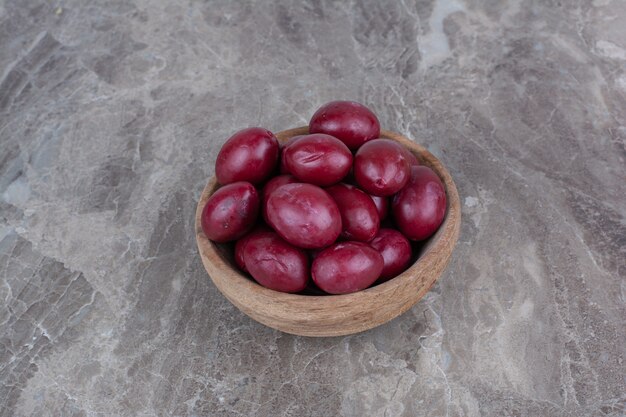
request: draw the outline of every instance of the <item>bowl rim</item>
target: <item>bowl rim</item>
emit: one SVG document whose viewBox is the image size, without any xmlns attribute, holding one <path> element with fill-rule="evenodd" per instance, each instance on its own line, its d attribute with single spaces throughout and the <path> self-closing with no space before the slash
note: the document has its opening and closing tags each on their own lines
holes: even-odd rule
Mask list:
<svg viewBox="0 0 626 417">
<path fill-rule="evenodd" d="M 426 246 L 420 257 L 403 272 L 393 278 L 369 288 L 354 293 L 334 295 L 308 295 L 279 292 L 262 286 L 239 270 L 220 255 L 217 245 L 206 237 L 201 227 L 201 213 L 207 200 L 218 187 L 215 175 L 211 177 L 201 193 L 196 209 L 195 224 L 197 246 L 204 263 L 206 258 L 210 258 L 215 264 L 215 268 L 228 274 L 228 279 L 232 281 L 230 284 L 245 292 L 254 293 L 278 303 L 300 304 L 304 301 L 308 303 L 315 303 L 317 309 L 331 308 L 339 299 L 345 302 L 355 301 L 365 296 L 375 296 L 394 290 L 404 281 L 416 279 L 416 270 L 426 268 L 438 262 L 450 238 L 452 238 L 449 257 L 458 239 L 460 229 L 461 215 L 459 196 L 456 186 L 450 174 L 441 162 L 424 147 L 396 132 L 381 129 L 380 137 L 394 140 L 400 143 L 417 156 L 421 164 L 430 168 L 438 175 L 443 182 L 447 197 L 447 208 L 444 220 L 436 233 L 427 240 Z M 308 125 L 282 131 L 275 134 L 281 143 L 292 136 L 308 134 Z M 218 280 L 207 270 L 209 276 L 218 288 L 230 301 L 234 302 L 229 295 L 225 294 Z M 438 280 L 437 276 L 424 293 Z M 410 307 L 403 310 L 398 315 Z"/>
</svg>

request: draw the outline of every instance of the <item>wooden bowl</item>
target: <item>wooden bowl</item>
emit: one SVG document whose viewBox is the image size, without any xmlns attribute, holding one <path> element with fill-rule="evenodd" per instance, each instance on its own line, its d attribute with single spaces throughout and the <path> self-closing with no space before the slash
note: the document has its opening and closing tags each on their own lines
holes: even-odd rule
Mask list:
<svg viewBox="0 0 626 417">
<path fill-rule="evenodd" d="M 459 235 L 461 216 L 460 202 L 455 183 L 440 161 L 423 147 L 396 133 L 383 130 L 380 136 L 397 141 L 412 151 L 424 165 L 434 170 L 442 180 L 446 189 L 448 206 L 445 219 L 436 234 L 426 241 L 416 262 L 403 273 L 388 281 L 359 292 L 342 295 L 306 295 L 282 293 L 263 287 L 237 269 L 232 260 L 232 248 L 209 241 L 201 229 L 201 212 L 210 195 L 218 188 L 216 178 L 212 177 L 203 191 L 197 206 L 195 223 L 197 244 L 204 267 L 219 290 L 230 302 L 251 318 L 265 325 L 291 334 L 320 337 L 345 335 L 361 332 L 378 326 L 404 313 L 425 295 L 446 268 Z M 307 126 L 280 132 L 276 136 L 282 142 L 293 136 L 309 133 Z"/>
</svg>

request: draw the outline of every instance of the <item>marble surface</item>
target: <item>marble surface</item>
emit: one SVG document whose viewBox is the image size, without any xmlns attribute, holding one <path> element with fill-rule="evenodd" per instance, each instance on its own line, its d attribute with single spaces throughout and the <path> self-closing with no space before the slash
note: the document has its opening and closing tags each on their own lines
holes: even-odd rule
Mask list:
<svg viewBox="0 0 626 417">
<path fill-rule="evenodd" d="M 535 1 L 421 0 L 381 1 L 59 1 L 0 1 L 0 416 L 626 416 L 626 4 L 623 0 Z M 433 290 L 405 315 L 377 329 L 347 337 L 312 339 L 283 334 L 251 321 L 222 297 L 207 277 L 195 249 L 193 222 L 196 199 L 210 174 L 220 144 L 237 129 L 257 124 L 276 131 L 305 124 L 318 105 L 334 99 L 355 99 L 374 108 L 384 128 L 396 130 L 425 145 L 445 163 L 457 182 L 463 205 L 463 230 L 451 264 Z"/>
</svg>

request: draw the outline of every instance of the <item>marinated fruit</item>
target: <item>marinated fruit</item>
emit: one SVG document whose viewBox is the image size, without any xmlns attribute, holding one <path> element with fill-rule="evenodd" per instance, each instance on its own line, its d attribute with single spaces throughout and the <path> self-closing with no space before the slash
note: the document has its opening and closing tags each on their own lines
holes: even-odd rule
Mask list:
<svg viewBox="0 0 626 417">
<path fill-rule="evenodd" d="M 283 150 L 282 160 L 286 170 L 301 181 L 321 186 L 329 186 L 342 180 L 348 173 L 352 164 L 352 155 L 349 149 L 339 140 L 331 136 L 323 134 L 312 134 L 300 138 Z"/>
<path fill-rule="evenodd" d="M 261 209 L 264 220 L 267 222 L 266 211 L 266 205 L 270 194 L 278 188 L 283 185 L 293 183 L 298 183 L 299 181 L 294 177 L 290 175 L 280 175 L 273 178 L 266 183 L 262 190 L 261 195 Z"/>
<path fill-rule="evenodd" d="M 285 161 L 283 157 L 286 148 L 296 141 L 306 135 L 298 135 L 290 138 L 285 142 L 283 143 L 281 147 L 279 159 L 280 159 L 279 164 L 279 173 L 282 174 L 289 174 L 289 171 L 285 164 Z"/>
<path fill-rule="evenodd" d="M 362 189 L 375 196 L 390 196 L 394 194 L 404 187 L 408 181 L 410 176 L 410 168 L 404 148 L 396 142 L 389 139 L 376 139 L 366 143 L 357 151 L 354 161 L 354 175 L 357 183 Z"/>
<path fill-rule="evenodd" d="M 256 233 L 261 232 L 266 232 L 271 230 L 264 224 L 258 224 L 252 231 L 237 240 L 234 251 L 234 260 L 238 267 L 244 272 L 248 272 L 243 257 L 243 251 L 246 244 L 250 236 L 252 236 Z"/>
<path fill-rule="evenodd" d="M 384 262 L 383 269 L 378 280 L 382 282 L 394 277 L 404 271 L 408 266 L 412 257 L 411 245 L 407 238 L 396 230 L 387 228 L 381 228 L 375 238 L 369 244 L 382 255 Z"/>
<path fill-rule="evenodd" d="M 353 101 L 335 101 L 326 104 L 317 110 L 310 121 L 308 134 L 293 136 L 281 144 L 270 131 L 258 127 L 241 130 L 228 139 L 218 154 L 215 168 L 217 180 L 222 185 L 208 200 L 201 214 L 201 226 L 207 238 L 215 242 L 237 242 L 233 245 L 224 245 L 222 249 L 234 248 L 234 264 L 260 284 L 273 290 L 306 295 L 345 294 L 365 289 L 377 282 L 383 282 L 400 274 L 408 268 L 424 239 L 433 235 L 441 225 L 446 213 L 446 193 L 444 185 L 435 172 L 421 164 L 417 156 L 399 142 L 381 137 L 379 119 L 366 107 Z"/>
<path fill-rule="evenodd" d="M 266 215 L 268 223 L 278 234 L 290 243 L 301 248 L 321 248 L 332 244 L 337 238 L 341 232 L 342 226 L 341 217 L 337 205 L 326 191 L 312 184 L 297 183 L 283 185 L 270 194 L 266 206 Z"/>
<path fill-rule="evenodd" d="M 405 150 L 406 158 L 409 163 L 410 166 L 417 166 L 421 165 L 421 164 L 417 158 L 412 152 L 405 148 L 402 148 Z"/>
<path fill-rule="evenodd" d="M 412 166 L 411 171 L 411 176 L 407 185 L 393 197 L 392 210 L 396 224 L 401 232 L 410 239 L 418 241 L 430 237 L 440 226 L 445 216 L 446 210 L 446 195 L 444 186 L 437 174 L 429 168 L 424 166 Z"/>
<path fill-rule="evenodd" d="M 258 214 L 260 202 L 258 194 L 254 186 L 247 182 L 237 182 L 220 187 L 208 200 L 203 210 L 201 217 L 201 226 L 206 236 L 210 239 L 216 242 L 225 242 L 234 240 L 239 238 L 249 231 L 255 224 Z"/>
<path fill-rule="evenodd" d="M 322 133 L 334 136 L 347 145 L 351 150 L 355 150 L 368 141 L 376 138 L 380 136 L 380 124 L 375 114 L 362 104 L 352 101 L 334 101 L 326 104 L 319 108 L 314 114 L 309 123 L 309 129 L 310 133 Z"/>
<path fill-rule="evenodd" d="M 243 259 L 247 270 L 258 283 L 270 289 L 290 293 L 302 291 L 307 285 L 309 278 L 309 262 L 306 253 L 302 250 L 295 247 L 283 240 L 276 232 L 259 231 L 247 237 L 243 252 Z"/>
<path fill-rule="evenodd" d="M 228 139 L 221 149 L 217 157 L 215 168 L 217 180 L 222 185 L 240 181 L 245 181 L 255 184 L 259 184 L 268 178 L 274 170 L 278 161 L 279 151 L 279 144 L 273 133 L 263 128 L 255 127 L 241 130 Z"/>
<path fill-rule="evenodd" d="M 376 206 L 370 196 L 365 193 L 356 187 L 351 185 L 340 183 L 326 189 L 337 204 L 341 215 L 342 225 L 341 237 L 348 240 L 367 241 L 372 240 L 378 231 L 380 223 L 379 216 Z"/>
<path fill-rule="evenodd" d="M 389 198 L 385 197 L 370 195 L 370 196 L 374 203 L 378 212 L 380 221 L 384 220 L 387 216 L 389 212 Z"/>
<path fill-rule="evenodd" d="M 311 273 L 314 283 L 321 289 L 330 294 L 344 294 L 359 291 L 368 287 L 377 280 L 384 266 L 384 261 L 382 255 L 367 243 L 349 241 L 335 244 L 321 252 L 312 263 Z"/>
</svg>

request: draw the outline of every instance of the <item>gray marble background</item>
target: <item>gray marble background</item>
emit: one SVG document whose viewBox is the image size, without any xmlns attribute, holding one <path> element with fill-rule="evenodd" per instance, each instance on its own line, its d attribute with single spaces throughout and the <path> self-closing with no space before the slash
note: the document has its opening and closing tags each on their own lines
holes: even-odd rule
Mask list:
<svg viewBox="0 0 626 417">
<path fill-rule="evenodd" d="M 572 416 L 626 416 L 626 3 L 622 0 L 558 0 L 276 1 L 15 1 L 0 2 L 0 416 Z M 449 268 L 431 292 L 404 316 L 372 331 L 347 337 L 312 339 L 283 334 L 251 321 L 221 297 L 201 266 L 194 240 L 193 215 L 198 195 L 211 173 L 219 145 L 237 129 L 258 124 L 275 131 L 306 124 L 317 106 L 334 99 L 356 99 L 374 108 L 384 128 L 400 131 L 432 150 L 447 166 L 458 184 L 464 215 L 461 237 Z"/>
</svg>

